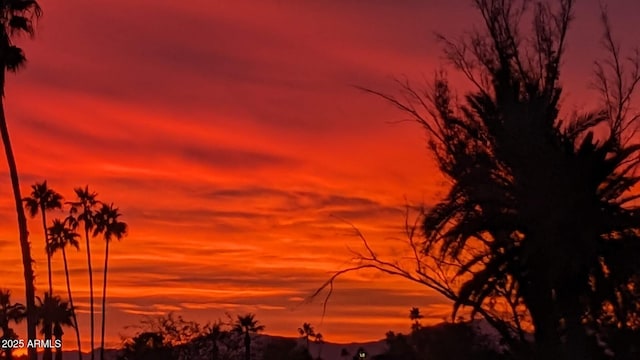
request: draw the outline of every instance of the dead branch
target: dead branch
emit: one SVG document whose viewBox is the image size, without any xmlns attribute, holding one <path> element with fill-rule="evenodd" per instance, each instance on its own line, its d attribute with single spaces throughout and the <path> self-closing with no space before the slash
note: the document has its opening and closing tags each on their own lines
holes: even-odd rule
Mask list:
<svg viewBox="0 0 640 360">
<path fill-rule="evenodd" d="M 382 258 L 375 252 L 362 232 L 352 223 L 336 216 L 334 217 L 347 225 L 353 230 L 354 234 L 361 242 L 364 249 L 364 253 L 351 250 L 356 265 L 337 271 L 306 300 L 311 301 L 319 296 L 324 291 L 328 291 L 322 302 L 323 306 L 322 318 L 326 315 L 328 303 L 334 290 L 334 284 L 337 279 L 349 273 L 372 269 L 388 275 L 399 277 L 421 285 L 435 291 L 454 303 L 458 303 L 471 308 L 474 313 L 482 317 L 501 334 L 506 341 L 515 346 L 517 342 L 524 340 L 524 332 L 522 328 L 517 309 L 517 302 L 510 298 L 505 303 L 510 307 L 515 307 L 508 311 L 514 318 L 507 321 L 503 320 L 504 314 L 495 313 L 491 308 L 485 308 L 472 301 L 460 298 L 457 294 L 457 287 L 460 285 L 456 279 L 460 276 L 451 274 L 462 267 L 462 262 L 448 262 L 419 250 L 419 244 L 414 237 L 419 233 L 420 220 L 424 214 L 424 210 L 420 206 L 419 214 L 414 221 L 409 221 L 409 211 L 411 207 L 407 206 L 405 214 L 405 226 L 404 231 L 407 236 L 406 242 L 410 249 L 415 266 L 413 270 L 406 269 L 400 262 L 386 260 Z M 513 297 L 513 293 L 506 290 L 498 295 Z"/>
</svg>

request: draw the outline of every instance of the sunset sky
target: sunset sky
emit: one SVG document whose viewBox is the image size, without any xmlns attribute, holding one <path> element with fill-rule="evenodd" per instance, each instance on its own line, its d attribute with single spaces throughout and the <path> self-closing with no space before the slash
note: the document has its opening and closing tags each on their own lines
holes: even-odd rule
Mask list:
<svg viewBox="0 0 640 360">
<path fill-rule="evenodd" d="M 174 312 L 202 323 L 232 314 L 254 313 L 270 334 L 294 336 L 302 322 L 310 322 L 331 342 L 376 340 L 389 330 L 409 331 L 408 309 L 418 305 L 429 323 L 441 322 L 452 307 L 435 293 L 401 280 L 364 272 L 338 281 L 323 322 L 321 301 L 302 302 L 334 272 L 350 264 L 350 249 L 361 249 L 361 244 L 337 217 L 353 222 L 378 248 L 389 249 L 389 237 L 400 237 L 405 202 L 432 204 L 446 192 L 446 184 L 431 161 L 420 126 L 402 120 L 405 116 L 377 98 L 358 91 L 353 84 L 388 92 L 394 90 L 393 78 L 405 76 L 419 84 L 444 62 L 433 32 L 456 36 L 479 20 L 467 0 L 261 1 L 41 0 L 44 11 L 35 40 L 21 39 L 30 63 L 24 71 L 7 79 L 6 110 L 25 197 L 32 183 L 48 179 L 49 185 L 73 201 L 72 188 L 88 184 L 103 201 L 116 203 L 130 229 L 128 237 L 111 247 L 107 313 L 109 346 L 118 346 L 126 325 L 135 325 L 142 316 Z M 593 62 L 601 53 L 598 0 L 579 1 L 565 59 L 565 105 L 592 108 L 594 94 L 588 90 Z M 0 286 L 12 289 L 16 301 L 25 301 L 14 207 L 4 155 L 0 183 L 0 252 L 4 258 Z M 640 31 L 636 24 L 640 3 L 634 0 L 614 0 L 609 7 L 615 35 L 627 49 L 640 44 Z M 88 334 L 88 284 L 83 245 L 80 252 L 71 254 L 72 285 L 80 311 L 80 330 Z M 39 295 L 46 289 L 46 264 L 40 218 L 29 221 Z M 104 242 L 97 238 L 93 243 L 96 296 L 100 296 Z M 56 291 L 66 295 L 61 260 L 54 258 Z M 65 347 L 75 348 L 72 332 L 67 331 Z M 49 218 L 65 216 L 53 211 Z"/>
</svg>

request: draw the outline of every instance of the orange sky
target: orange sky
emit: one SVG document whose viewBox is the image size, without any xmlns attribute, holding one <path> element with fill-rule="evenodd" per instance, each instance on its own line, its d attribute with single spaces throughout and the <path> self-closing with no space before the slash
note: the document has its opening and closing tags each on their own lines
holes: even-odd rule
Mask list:
<svg viewBox="0 0 640 360">
<path fill-rule="evenodd" d="M 339 282 L 324 322 L 320 325 L 321 303 L 299 304 L 333 272 L 349 264 L 349 249 L 360 245 L 331 214 L 347 219 L 362 229 L 372 242 L 384 245 L 386 237 L 399 235 L 404 201 L 432 203 L 442 195 L 443 183 L 431 162 L 419 126 L 409 123 L 389 124 L 404 117 L 385 103 L 355 90 L 350 84 L 390 91 L 393 76 L 430 77 L 442 59 L 432 31 L 456 35 L 475 18 L 466 1 L 405 1 L 403 7 L 392 1 L 241 1 L 231 2 L 191 1 L 111 0 L 42 2 L 45 12 L 35 41 L 22 41 L 30 61 L 26 70 L 8 79 L 7 112 L 24 191 L 33 183 L 47 178 L 51 186 L 69 197 L 74 186 L 89 184 L 103 200 L 117 203 L 130 227 L 129 237 L 111 247 L 108 317 L 109 345 L 117 345 L 126 325 L 136 324 L 139 315 L 173 311 L 203 322 L 231 314 L 253 312 L 267 327 L 267 333 L 292 336 L 303 322 L 312 322 L 328 341 L 352 341 L 380 339 L 387 330 L 404 331 L 409 329 L 408 308 L 419 305 L 430 323 L 440 321 L 451 308 L 439 297 L 426 289 L 368 272 Z M 565 76 L 567 103 L 587 106 L 592 96 L 587 90 L 592 62 L 598 52 L 597 1 L 580 1 L 569 43 Z M 0 244 L 4 265 L 0 286 L 13 289 L 16 301 L 23 297 L 19 248 L 8 177 L 3 160 L 0 181 Z M 639 9 L 634 0 L 614 1 L 609 8 L 617 36 L 628 46 L 640 36 L 633 20 Z M 81 312 L 81 329 L 87 332 L 88 287 L 83 252 L 71 254 L 72 283 Z M 45 289 L 46 268 L 39 220 L 29 223 L 40 293 Z M 96 289 L 101 285 L 102 242 L 95 241 Z M 64 291 L 62 265 L 56 257 L 54 264 L 57 289 Z M 64 346 L 74 347 L 71 330 Z"/>
</svg>

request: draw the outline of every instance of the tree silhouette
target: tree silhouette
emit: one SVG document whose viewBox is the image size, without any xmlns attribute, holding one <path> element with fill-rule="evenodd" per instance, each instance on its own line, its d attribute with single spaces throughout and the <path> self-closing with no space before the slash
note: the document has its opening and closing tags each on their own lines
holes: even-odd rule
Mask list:
<svg viewBox="0 0 640 360">
<path fill-rule="evenodd" d="M 416 332 L 413 333 L 414 336 L 410 339 L 406 336 L 400 333 L 396 334 L 392 331 L 388 331 L 385 335 L 385 341 L 387 348 L 386 352 L 373 358 L 376 359 L 381 358 L 381 360 L 386 359 L 392 359 L 415 360 L 418 358 L 416 350 L 415 341 L 418 337 Z"/>
<path fill-rule="evenodd" d="M 32 191 L 29 197 L 23 199 L 25 207 L 31 217 L 35 217 L 39 213 L 41 213 L 45 246 L 45 250 L 47 257 L 47 268 L 49 293 L 53 294 L 51 259 L 51 255 L 48 250 L 49 246 L 49 239 L 47 235 L 47 230 L 46 211 L 62 208 L 62 196 L 58 193 L 48 187 L 46 180 L 41 183 L 32 184 Z M 48 338 L 44 340 L 52 340 Z"/>
<path fill-rule="evenodd" d="M 70 214 L 67 221 L 74 230 L 82 223 L 85 237 L 86 246 L 87 262 L 89 279 L 90 301 L 90 326 L 91 360 L 95 359 L 94 347 L 95 339 L 94 332 L 95 334 L 94 317 L 95 313 L 94 300 L 93 277 L 93 271 L 91 258 L 90 241 L 90 233 L 94 228 L 94 218 L 95 207 L 100 203 L 97 199 L 98 194 L 89 190 L 87 185 L 84 189 L 79 187 L 74 189 L 77 199 L 75 202 L 68 202 L 71 206 Z"/>
<path fill-rule="evenodd" d="M 120 360 L 169 360 L 174 359 L 171 347 L 165 344 L 164 337 L 163 335 L 155 332 L 144 332 L 131 339 L 126 341 L 122 354 L 117 358 Z"/>
<path fill-rule="evenodd" d="M 40 212 L 42 219 L 45 247 L 46 252 L 50 243 L 47 234 L 47 230 L 46 211 L 62 208 L 62 196 L 47 186 L 47 182 L 46 180 L 41 183 L 32 184 L 32 191 L 29 197 L 23 198 L 24 205 L 29 214 L 32 218 L 37 216 Z M 51 256 L 47 251 L 47 261 L 48 279 L 49 293 L 53 294 L 51 263 Z"/>
<path fill-rule="evenodd" d="M 35 297 L 38 301 L 36 309 L 40 323 L 41 329 L 41 333 L 45 339 L 52 339 L 53 333 L 52 335 L 53 325 L 50 316 L 49 312 L 51 308 L 51 296 L 47 293 L 45 293 L 45 297 L 43 301 L 40 297 Z M 49 347 L 45 347 L 43 353 L 43 360 L 52 360 L 53 356 L 52 348 Z"/>
<path fill-rule="evenodd" d="M 640 253 L 640 209 L 632 203 L 638 196 L 629 193 L 640 180 L 635 174 L 640 147 L 632 136 L 639 117 L 631 114 L 631 97 L 640 79 L 640 53 L 634 53 L 626 64 L 612 35 L 607 15 L 603 8 L 604 42 L 608 57 L 596 63 L 596 87 L 602 95 L 602 103 L 594 112 L 564 116 L 560 108 L 561 89 L 559 71 L 575 1 L 541 2 L 529 7 L 526 1 L 478 0 L 473 3 L 481 15 L 484 31 L 475 31 L 459 43 L 440 36 L 451 64 L 469 80 L 474 89 L 458 102 L 443 72 L 438 74 L 431 90 L 416 90 L 407 80 L 399 81 L 400 96 L 362 89 L 381 97 L 408 114 L 424 128 L 429 137 L 429 146 L 441 170 L 452 183 L 446 198 L 425 212 L 421 226 L 425 236 L 421 243 L 414 242 L 411 232 L 410 243 L 417 259 L 433 261 L 431 266 L 418 261 L 416 272 L 410 273 L 395 263 L 383 261 L 370 248 L 361 258 L 366 264 L 348 270 L 373 267 L 423 283 L 454 301 L 453 318 L 462 306 L 485 317 L 513 347 L 516 335 L 523 341 L 520 320 L 523 307 L 535 330 L 535 358 L 592 359 L 611 351 L 620 355 L 628 351 L 623 344 L 611 350 L 612 341 L 602 340 L 607 335 L 639 330 L 640 296 L 637 292 L 640 270 L 636 259 Z M 524 36 L 520 25 L 525 15 L 533 19 L 533 30 Z M 507 324 L 494 310 L 500 303 L 512 312 Z M 442 267 L 457 270 L 443 273 Z"/>
<path fill-rule="evenodd" d="M 38 302 L 36 307 L 38 318 L 42 328 L 41 333 L 52 342 L 53 334 L 57 334 L 55 338 L 61 341 L 63 333 L 62 326 L 73 326 L 73 315 L 69 303 L 62 301 L 59 296 L 52 296 L 46 291 L 43 298 L 36 297 Z M 52 359 L 52 346 L 47 346 L 44 350 L 43 359 Z M 56 360 L 62 359 L 62 353 L 60 348 L 57 348 L 56 355 Z"/>
<path fill-rule="evenodd" d="M 16 303 L 12 303 L 10 298 L 11 292 L 7 289 L 0 289 L 0 328 L 2 331 L 2 336 L 0 340 L 13 340 L 18 338 L 14 330 L 10 327 L 11 323 L 18 323 L 27 316 L 26 313 L 26 309 L 24 305 Z M 12 351 L 13 347 L 10 346 L 3 349 L 3 351 L 7 360 L 13 359 Z"/>
<path fill-rule="evenodd" d="M 76 335 L 76 340 L 78 348 L 78 352 L 79 360 L 82 360 L 82 353 L 80 333 L 75 310 L 71 288 L 67 256 L 66 255 L 66 248 L 70 246 L 74 247 L 79 251 L 79 243 L 77 238 L 81 237 L 73 229 L 64 222 L 58 219 L 54 219 L 51 227 L 48 228 L 49 239 L 50 239 L 48 251 L 51 257 L 56 251 L 60 250 L 62 254 L 65 273 L 67 292 L 69 299 L 73 324 Z"/>
<path fill-rule="evenodd" d="M 409 360 L 454 359 L 476 359 L 491 360 L 514 359 L 530 359 L 530 356 L 514 357 L 501 353 L 492 340 L 477 332 L 472 323 L 458 323 L 446 322 L 434 326 L 424 327 L 408 336 L 401 334 L 396 334 L 391 331 L 387 332 L 386 339 L 387 348 L 385 352 L 372 358 L 378 360 Z"/>
<path fill-rule="evenodd" d="M 298 333 L 305 339 L 306 345 L 307 350 L 309 350 L 309 339 L 310 337 L 314 337 L 316 334 L 313 326 L 309 323 L 304 322 L 301 328 L 298 328 Z"/>
<path fill-rule="evenodd" d="M 321 357 L 322 351 L 322 347 L 324 343 L 324 338 L 322 334 L 320 333 L 316 333 L 314 337 L 314 341 L 318 346 L 318 353 L 317 360 L 321 360 L 323 358 Z"/>
<path fill-rule="evenodd" d="M 466 96 L 467 105 L 455 105 L 445 78 L 439 78 L 432 96 L 435 118 L 432 122 L 423 117 L 418 119 L 432 135 L 431 147 L 443 171 L 454 183 L 446 199 L 426 213 L 424 224 L 426 239 L 424 250 L 438 252 L 443 261 L 458 261 L 470 276 L 459 289 L 455 310 L 460 306 L 482 307 L 497 294 L 511 289 L 515 300 L 527 306 L 534 326 L 538 357 L 590 359 L 594 355 L 588 352 L 588 330 L 584 325 L 584 317 L 592 317 L 591 326 L 598 326 L 602 306 L 608 302 L 619 303 L 615 297 L 627 297 L 625 287 L 635 283 L 633 271 L 619 268 L 629 261 L 611 254 L 622 246 L 630 250 L 637 248 L 638 217 L 634 207 L 628 207 L 628 192 L 638 180 L 632 173 L 637 164 L 637 145 L 629 144 L 623 131 L 634 121 L 626 116 L 629 98 L 638 80 L 638 58 L 634 59 L 630 85 L 624 85 L 621 72 L 613 76 L 620 91 L 608 97 L 617 104 L 605 104 L 604 109 L 571 118 L 561 118 L 558 102 L 560 98 L 559 65 L 573 5 L 573 1 L 563 1 L 558 13 L 545 6 L 537 8 L 535 30 L 539 59 L 524 56 L 527 51 L 514 45 L 521 43 L 515 25 L 519 15 L 517 8 L 495 1 L 479 2 L 477 4 L 487 25 L 491 44 L 479 46 L 473 53 L 480 65 L 479 74 L 492 81 Z M 470 69 L 471 60 L 460 53 L 461 45 L 449 44 L 450 57 L 461 68 Z M 593 133 L 597 125 L 607 126 L 609 132 L 599 142 Z M 604 15 L 605 41 L 614 44 Z M 616 48 L 610 47 L 614 69 L 617 59 Z M 600 78 L 605 89 L 608 79 L 602 69 Z M 584 304 L 585 297 L 596 301 L 590 307 Z M 607 292 L 606 297 L 594 298 L 594 288 L 596 293 Z M 478 77 L 470 72 L 468 76 L 472 81 Z M 479 36 L 471 40 L 478 44 Z"/>
<path fill-rule="evenodd" d="M 106 320 L 106 300 L 107 278 L 108 269 L 109 247 L 110 243 L 113 239 L 120 240 L 127 234 L 127 224 L 119 220 L 120 214 L 119 209 L 112 204 L 110 205 L 103 204 L 99 210 L 94 215 L 94 226 L 93 237 L 97 236 L 98 234 L 102 234 L 106 242 L 105 249 L 103 276 L 102 303 L 101 341 L 100 350 L 100 359 L 104 360 L 104 344 Z"/>
<path fill-rule="evenodd" d="M 234 324 L 233 331 L 244 336 L 245 356 L 245 360 L 251 360 L 251 335 L 261 332 L 265 329 L 265 325 L 258 325 L 258 321 L 255 319 L 255 314 L 247 314 L 243 316 L 238 315 L 235 323 Z"/>
<path fill-rule="evenodd" d="M 194 321 L 188 321 L 179 316 L 170 313 L 166 315 L 142 318 L 141 325 L 137 326 L 141 331 L 131 338 L 125 339 L 125 358 L 132 359 L 146 358 L 155 359 L 150 353 L 147 357 L 132 354 L 129 350 L 134 352 L 139 350 L 141 354 L 154 349 L 158 350 L 155 355 L 166 356 L 170 359 L 201 359 L 207 354 L 206 358 L 212 358 L 212 347 L 211 340 L 215 337 L 223 343 L 221 347 L 224 351 L 219 352 L 219 360 L 227 359 L 229 354 L 227 344 L 227 334 L 218 327 L 223 325 L 219 322 L 202 326 Z M 144 345 L 143 339 L 161 340 L 161 343 Z M 128 346 L 132 344 L 136 344 L 132 349 Z"/>
<path fill-rule="evenodd" d="M 212 323 L 208 324 L 204 327 L 205 332 L 205 336 L 207 340 L 211 342 L 211 360 L 219 360 L 219 352 L 220 354 L 218 343 L 224 336 L 224 332 L 222 330 L 222 323 L 219 321 Z"/>
<path fill-rule="evenodd" d="M 410 308 L 409 317 L 412 322 L 412 331 L 417 331 L 421 329 L 420 319 L 424 318 L 424 317 L 420 312 L 419 308 L 415 307 Z"/>
<path fill-rule="evenodd" d="M 74 327 L 73 312 L 68 302 L 63 302 L 59 296 L 51 296 L 45 292 L 44 300 L 38 299 L 39 316 L 42 322 L 51 324 L 52 332 L 53 335 L 57 341 L 59 341 L 60 346 L 56 346 L 56 353 L 55 360 L 62 360 L 63 353 L 62 348 L 63 343 L 62 338 L 64 333 L 63 326 Z M 43 332 L 51 331 L 46 328 L 43 328 Z"/>
<path fill-rule="evenodd" d="M 33 260 L 31 254 L 25 213 L 23 208 L 17 167 L 12 147 L 4 109 L 4 100 L 7 71 L 15 72 L 25 65 L 26 59 L 23 50 L 14 44 L 14 38 L 22 34 L 35 35 L 34 22 L 42 13 L 41 8 L 35 0 L 3 0 L 0 4 L 0 60 L 2 68 L 0 72 L 0 134 L 3 143 L 11 180 L 17 216 L 22 259 L 24 271 L 26 304 L 27 308 L 27 328 L 28 338 L 35 338 L 36 332 L 34 272 L 32 266 Z M 28 348 L 28 360 L 36 360 L 37 356 L 36 349 Z"/>
<path fill-rule="evenodd" d="M 340 357 L 343 358 L 348 358 L 350 354 L 347 348 L 342 348 L 340 352 Z"/>
</svg>

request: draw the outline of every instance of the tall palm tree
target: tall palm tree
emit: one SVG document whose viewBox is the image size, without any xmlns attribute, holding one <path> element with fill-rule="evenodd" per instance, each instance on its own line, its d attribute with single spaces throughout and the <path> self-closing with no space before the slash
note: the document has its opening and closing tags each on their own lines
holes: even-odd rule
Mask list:
<svg viewBox="0 0 640 360">
<path fill-rule="evenodd" d="M 79 243 L 77 239 L 80 235 L 75 232 L 68 224 L 58 219 L 54 219 L 52 226 L 48 228 L 49 240 L 49 252 L 52 256 L 56 251 L 60 250 L 62 254 L 65 273 L 66 283 L 74 329 L 76 333 L 76 338 L 78 349 L 79 360 L 82 360 L 82 353 L 80 335 L 70 283 L 70 279 L 66 251 L 66 247 L 71 246 L 79 250 Z"/>
<path fill-rule="evenodd" d="M 47 251 L 47 264 L 48 276 L 49 294 L 53 293 L 52 281 L 51 256 L 47 250 L 48 248 L 49 240 L 47 236 L 47 231 L 46 210 L 62 209 L 62 204 L 63 196 L 52 189 L 48 188 L 46 180 L 41 183 L 32 184 L 32 191 L 29 197 L 24 198 L 23 201 L 26 209 L 31 217 L 35 217 L 39 212 L 41 215 L 44 235 L 45 247 L 45 251 Z"/>
<path fill-rule="evenodd" d="M 316 336 L 315 330 L 311 324 L 307 322 L 303 323 L 302 327 L 298 328 L 298 333 L 305 339 L 306 345 L 307 350 L 309 350 L 309 341 L 310 337 L 312 337 Z"/>
<path fill-rule="evenodd" d="M 32 260 L 25 213 L 23 208 L 17 167 L 12 147 L 4 109 L 4 100 L 6 77 L 6 71 L 15 72 L 25 65 L 26 59 L 23 50 L 14 44 L 13 38 L 25 33 L 31 35 L 35 33 L 33 21 L 41 15 L 42 11 L 36 0 L 1 0 L 0 5 L 0 59 L 2 68 L 0 72 L 0 134 L 3 143 L 9 170 L 16 209 L 23 266 L 24 270 L 26 305 L 28 310 L 27 317 L 27 329 L 28 337 L 32 339 L 36 336 L 35 294 L 34 275 L 32 264 Z M 37 360 L 37 355 L 36 349 L 29 348 L 28 353 L 29 360 Z"/>
<path fill-rule="evenodd" d="M 62 301 L 59 296 L 52 296 L 48 293 L 45 293 L 43 299 L 36 297 L 38 301 L 37 307 L 39 320 L 43 325 L 41 332 L 46 337 L 49 332 L 55 335 L 57 342 L 58 340 L 62 346 L 62 339 L 63 333 L 62 326 L 74 327 L 73 318 L 73 313 L 69 303 Z M 56 360 L 62 360 L 62 350 L 61 346 L 56 346 Z M 50 347 L 46 347 L 43 358 L 46 359 L 52 351 Z"/>
<path fill-rule="evenodd" d="M 95 359 L 94 350 L 95 340 L 94 331 L 95 333 L 94 318 L 95 311 L 94 302 L 93 271 L 91 258 L 90 241 L 90 232 L 94 227 L 94 221 L 93 219 L 95 208 L 99 203 L 97 199 L 98 194 L 89 190 L 87 185 L 84 189 L 79 187 L 74 189 L 78 201 L 67 203 L 71 205 L 70 215 L 67 220 L 74 230 L 82 223 L 85 237 L 86 244 L 87 262 L 89 279 L 90 301 L 90 326 L 91 360 Z"/>
<path fill-rule="evenodd" d="M 49 246 L 49 240 L 47 234 L 46 210 L 61 209 L 62 207 L 62 196 L 58 193 L 48 187 L 46 181 L 32 185 L 32 191 L 29 197 L 23 199 L 24 205 L 29 214 L 33 219 L 39 212 L 42 218 L 42 222 L 45 246 L 45 250 L 47 257 L 47 263 L 48 283 L 49 293 L 53 294 L 51 260 L 51 256 L 48 250 Z M 44 339 L 51 341 L 51 332 L 47 332 L 48 337 Z"/>
<path fill-rule="evenodd" d="M 234 332 L 244 335 L 245 355 L 245 360 L 251 360 L 251 335 L 263 331 L 266 327 L 263 325 L 258 325 L 258 321 L 255 318 L 255 314 L 250 313 L 243 316 L 238 315 L 235 323 L 233 329 Z"/>
<path fill-rule="evenodd" d="M 94 215 L 94 221 L 95 227 L 93 233 L 94 237 L 102 233 L 106 243 L 105 250 L 103 276 L 102 303 L 101 341 L 100 350 L 100 359 L 104 360 L 104 346 L 106 318 L 106 300 L 107 278 L 108 269 L 109 247 L 111 240 L 115 239 L 120 240 L 127 234 L 127 224 L 119 220 L 120 215 L 119 209 L 112 204 L 109 205 L 103 204 L 99 210 Z"/>
<path fill-rule="evenodd" d="M 10 326 L 11 322 L 18 323 L 26 316 L 26 309 L 23 304 L 16 303 L 12 303 L 10 298 L 11 292 L 7 289 L 0 289 L 0 328 L 3 333 L 0 339 L 5 340 L 15 339 L 18 337 Z M 4 349 L 5 357 L 8 360 L 13 359 L 12 348 L 10 347 Z"/>
</svg>

